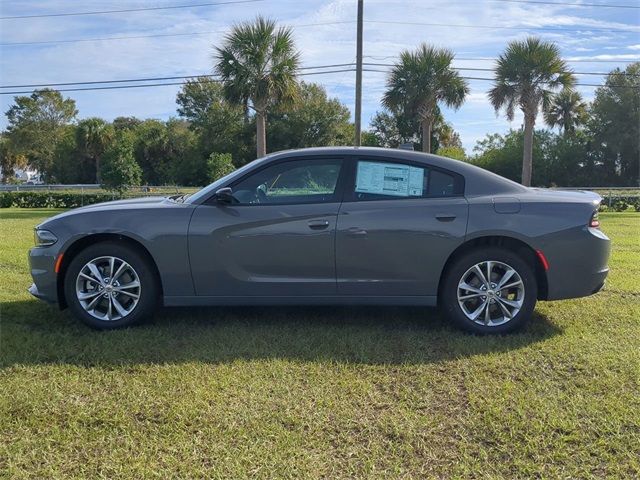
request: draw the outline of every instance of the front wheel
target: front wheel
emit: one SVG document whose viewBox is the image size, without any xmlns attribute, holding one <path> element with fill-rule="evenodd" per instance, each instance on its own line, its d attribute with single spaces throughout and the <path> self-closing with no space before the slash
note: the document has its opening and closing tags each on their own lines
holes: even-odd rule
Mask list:
<svg viewBox="0 0 640 480">
<path fill-rule="evenodd" d="M 476 333 L 506 333 L 522 327 L 530 318 L 537 300 L 537 285 L 535 276 L 530 265 L 514 252 L 493 247 L 489 247 L 472 251 L 456 259 L 446 273 L 441 290 L 442 307 L 450 320 L 463 329 Z"/>
<path fill-rule="evenodd" d="M 153 269 L 148 260 L 134 249 L 126 245 L 114 242 L 103 242 L 88 247 L 73 258 L 66 272 L 65 279 L 65 294 L 68 305 L 74 315 L 93 328 L 102 329 L 112 329 L 132 325 L 151 315 L 157 303 L 159 291 Z"/>
</svg>

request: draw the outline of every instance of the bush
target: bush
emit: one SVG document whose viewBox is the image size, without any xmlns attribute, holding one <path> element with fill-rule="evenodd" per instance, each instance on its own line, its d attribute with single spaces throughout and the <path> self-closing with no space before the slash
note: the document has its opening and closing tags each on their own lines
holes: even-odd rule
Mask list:
<svg viewBox="0 0 640 480">
<path fill-rule="evenodd" d="M 605 211 L 620 212 L 630 210 L 635 210 L 636 212 L 640 212 L 640 196 L 619 196 L 613 195 L 610 197 L 608 196 L 604 197 L 600 207 L 600 211 Z"/>
<path fill-rule="evenodd" d="M 104 193 L 88 193 L 64 192 L 41 192 L 25 191 L 23 192 L 6 192 L 0 193 L 0 208 L 7 208 L 11 207 L 24 208 L 76 208 L 84 205 L 88 205 L 112 200 L 121 198 L 120 195 Z"/>
</svg>

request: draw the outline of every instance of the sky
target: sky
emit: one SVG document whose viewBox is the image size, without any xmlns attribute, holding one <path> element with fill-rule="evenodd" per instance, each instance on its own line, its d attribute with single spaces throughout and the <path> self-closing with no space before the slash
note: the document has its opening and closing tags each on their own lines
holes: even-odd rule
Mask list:
<svg viewBox="0 0 640 480">
<path fill-rule="evenodd" d="M 0 0 L 0 17 L 190 5 L 192 7 L 109 14 L 0 19 L 0 86 L 91 81 L 211 74 L 213 47 L 222 43 L 226 32 L 235 24 L 262 15 L 292 27 L 304 68 L 354 62 L 356 54 L 356 0 L 267 0 L 221 5 L 193 6 L 229 0 Z M 605 8 L 601 5 L 624 5 L 640 7 L 640 0 L 549 0 L 545 3 L 522 3 L 518 0 L 408 0 L 402 1 L 364 0 L 364 63 L 394 63 L 400 51 L 416 48 L 422 42 L 451 49 L 457 55 L 453 65 L 462 69 L 491 69 L 508 42 L 534 35 L 557 43 L 564 57 L 575 72 L 603 73 L 640 59 L 640 8 Z M 177 115 L 175 100 L 179 85 L 144 88 L 64 92 L 77 102 L 80 118 L 97 116 L 110 120 L 119 116 L 166 119 Z M 492 81 L 469 79 L 470 95 L 458 111 L 443 109 L 444 117 L 459 133 L 465 149 L 470 154 L 477 141 L 489 133 L 503 133 L 522 124 L 520 114 L 510 123 L 490 106 L 486 93 Z M 378 112 L 389 66 L 365 66 L 363 78 L 363 125 L 367 126 L 373 115 Z M 304 76 L 304 80 L 319 83 L 354 111 L 355 72 L 339 72 Z M 578 83 L 602 84 L 602 75 L 577 75 Z M 460 70 L 464 76 L 491 79 L 492 71 Z M 13 95 L 0 95 L 2 113 L 6 112 L 13 102 Z M 595 86 L 578 86 L 585 100 L 593 99 Z M 7 127 L 6 115 L 1 115 L 0 128 Z M 0 88 L 3 92 L 30 89 Z M 304 73 L 319 71 L 305 68 Z"/>
</svg>

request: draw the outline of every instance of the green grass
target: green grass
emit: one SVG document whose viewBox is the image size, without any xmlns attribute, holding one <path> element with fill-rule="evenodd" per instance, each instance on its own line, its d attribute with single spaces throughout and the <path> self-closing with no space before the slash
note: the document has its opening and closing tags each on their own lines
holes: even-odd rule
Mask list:
<svg viewBox="0 0 640 480">
<path fill-rule="evenodd" d="M 495 338 L 477 337 L 453 330 L 430 308 L 252 308 L 168 309 L 161 311 L 153 324 L 123 331 L 97 332 L 84 327 L 64 313 L 30 298 L 26 252 L 32 241 L 32 227 L 53 211 L 7 209 L 0 212 L 0 478 L 410 478 L 637 478 L 640 474 L 640 213 L 601 214 L 603 229 L 614 241 L 610 280 L 606 290 L 591 298 L 539 304 L 533 321 L 523 333 Z"/>
</svg>

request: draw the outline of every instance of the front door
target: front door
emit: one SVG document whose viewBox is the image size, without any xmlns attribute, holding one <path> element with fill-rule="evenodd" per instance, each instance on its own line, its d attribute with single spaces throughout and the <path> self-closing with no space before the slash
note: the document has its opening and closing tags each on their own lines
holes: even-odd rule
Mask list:
<svg viewBox="0 0 640 480">
<path fill-rule="evenodd" d="M 435 296 L 441 272 L 448 257 L 464 240 L 469 206 L 463 195 L 463 179 L 459 175 L 419 163 L 412 163 L 390 159 L 372 159 L 362 158 L 355 161 L 354 172 L 346 189 L 344 201 L 339 211 L 336 238 L 336 256 L 338 293 L 342 295 L 369 296 Z"/>
<path fill-rule="evenodd" d="M 235 202 L 230 204 L 212 202 L 197 206 L 191 221 L 189 232 L 189 249 L 192 273 L 197 294 L 203 296 L 323 296 L 336 294 L 335 250 L 335 234 L 337 215 L 340 206 L 342 159 L 333 157 L 291 160 L 270 164 L 258 171 L 251 172 L 231 185 Z"/>
</svg>

